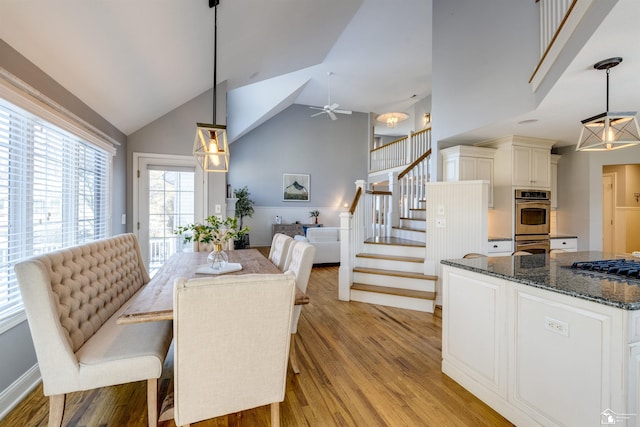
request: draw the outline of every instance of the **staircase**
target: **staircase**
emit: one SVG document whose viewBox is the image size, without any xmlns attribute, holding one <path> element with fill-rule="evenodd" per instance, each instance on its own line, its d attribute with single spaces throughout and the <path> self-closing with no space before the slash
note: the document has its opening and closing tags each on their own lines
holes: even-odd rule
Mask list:
<svg viewBox="0 0 640 427">
<path fill-rule="evenodd" d="M 422 189 L 428 178 L 428 166 L 430 155 L 429 145 L 420 140 L 423 146 L 421 154 L 409 156 L 401 170 L 396 161 L 389 171 L 389 191 L 363 190 L 365 183 L 361 181 L 350 212 L 342 215 L 341 228 L 346 231 L 342 236 L 340 278 L 340 299 L 390 306 L 427 312 L 434 312 L 435 306 L 437 276 L 425 275 L 426 221 L 426 203 Z M 407 147 L 407 151 L 415 151 L 416 138 L 429 139 L 430 129 L 410 136 L 409 140 L 398 140 Z M 397 154 L 397 148 L 389 151 Z M 363 194 L 364 201 L 360 200 Z"/>
</svg>

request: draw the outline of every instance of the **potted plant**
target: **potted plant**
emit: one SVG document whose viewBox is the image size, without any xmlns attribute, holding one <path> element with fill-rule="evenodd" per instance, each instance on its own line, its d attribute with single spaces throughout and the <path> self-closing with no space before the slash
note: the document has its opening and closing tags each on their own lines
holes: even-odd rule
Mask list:
<svg viewBox="0 0 640 427">
<path fill-rule="evenodd" d="M 251 217 L 254 213 L 253 205 L 255 202 L 249 198 L 250 193 L 246 185 L 242 188 L 234 190 L 234 195 L 237 199 L 235 206 L 235 217 L 239 219 L 239 227 L 242 232 L 238 233 L 235 239 L 235 249 L 244 249 L 250 246 L 249 236 L 248 232 L 249 228 L 243 228 L 243 217 Z"/>
<path fill-rule="evenodd" d="M 192 242 L 200 247 L 211 245 L 213 249 L 208 260 L 211 267 L 215 269 L 223 269 L 227 262 L 227 257 L 223 250 L 229 241 L 237 238 L 237 236 L 248 232 L 248 227 L 239 227 L 236 217 L 229 217 L 222 219 L 217 216 L 213 215 L 205 219 L 205 224 L 195 223 L 181 226 L 174 230 L 174 234 L 184 235 L 184 242 Z"/>
<path fill-rule="evenodd" d="M 318 218 L 320 213 L 319 210 L 315 209 L 317 210 L 310 211 L 309 216 L 310 214 L 310 217 L 315 219 L 315 224 L 318 224 Z"/>
</svg>

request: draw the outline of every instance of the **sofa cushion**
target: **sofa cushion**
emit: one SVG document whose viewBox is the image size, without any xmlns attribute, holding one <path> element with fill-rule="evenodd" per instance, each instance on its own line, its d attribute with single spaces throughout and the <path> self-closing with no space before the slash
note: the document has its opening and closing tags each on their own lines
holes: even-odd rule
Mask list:
<svg viewBox="0 0 640 427">
<path fill-rule="evenodd" d="M 322 227 L 318 228 L 310 228 L 307 232 L 307 237 L 310 243 L 317 242 L 332 242 L 339 241 L 339 228 L 335 227 Z"/>
</svg>

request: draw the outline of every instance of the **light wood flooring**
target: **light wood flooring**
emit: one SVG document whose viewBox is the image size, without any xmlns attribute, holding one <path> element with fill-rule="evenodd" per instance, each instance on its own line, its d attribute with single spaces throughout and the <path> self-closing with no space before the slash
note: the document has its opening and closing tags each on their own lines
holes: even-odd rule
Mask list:
<svg viewBox="0 0 640 427">
<path fill-rule="evenodd" d="M 308 290 L 311 303 L 303 308 L 296 340 L 301 373 L 296 376 L 289 368 L 285 400 L 281 405 L 281 426 L 510 426 L 506 420 L 441 372 L 441 319 L 431 314 L 354 302 L 337 301 L 338 266 L 313 268 Z M 95 426 L 99 427 L 146 426 L 146 383 L 140 382 L 69 395 L 63 426 Z M 41 385 L 0 422 L 0 427 L 33 426 L 47 426 L 48 400 L 43 398 Z M 269 426 L 269 410 L 267 406 L 198 423 L 195 427 L 226 426 Z M 168 357 L 166 373 L 160 382 L 161 393 L 172 387 L 170 366 L 173 360 Z M 160 427 L 175 427 L 173 421 L 160 423 Z"/>
</svg>

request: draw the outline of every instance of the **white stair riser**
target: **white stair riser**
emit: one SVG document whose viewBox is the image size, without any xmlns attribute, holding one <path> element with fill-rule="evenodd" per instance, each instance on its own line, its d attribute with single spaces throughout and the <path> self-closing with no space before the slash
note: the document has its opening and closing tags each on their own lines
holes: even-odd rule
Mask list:
<svg viewBox="0 0 640 427">
<path fill-rule="evenodd" d="M 358 283 L 390 287 L 401 289 L 405 289 L 435 292 L 435 281 L 424 279 L 418 279 L 385 275 L 357 272 L 353 272 L 353 282 Z"/>
<path fill-rule="evenodd" d="M 424 210 L 412 210 L 410 211 L 409 212 L 409 217 L 416 220 L 426 220 L 426 211 Z"/>
<path fill-rule="evenodd" d="M 367 303 L 414 310 L 424 312 L 433 313 L 435 309 L 435 301 L 385 294 L 356 290 L 351 290 L 351 300 Z"/>
<path fill-rule="evenodd" d="M 400 226 L 404 228 L 408 228 L 420 230 L 426 230 L 426 221 L 424 220 L 406 219 L 401 219 L 400 222 Z"/>
<path fill-rule="evenodd" d="M 424 258 L 426 253 L 426 248 L 419 246 L 400 246 L 394 245 L 374 244 L 364 243 L 362 252 L 367 253 L 382 255 L 408 256 L 413 257 Z"/>
<path fill-rule="evenodd" d="M 418 242 L 426 242 L 426 233 L 423 231 L 417 231 L 398 229 L 394 228 L 392 231 L 392 236 L 398 238 L 410 240 Z"/>
<path fill-rule="evenodd" d="M 358 267 L 376 268 L 381 269 L 402 271 L 424 274 L 424 263 L 417 263 L 411 262 L 390 260 L 361 257 L 356 257 L 355 264 Z"/>
</svg>

